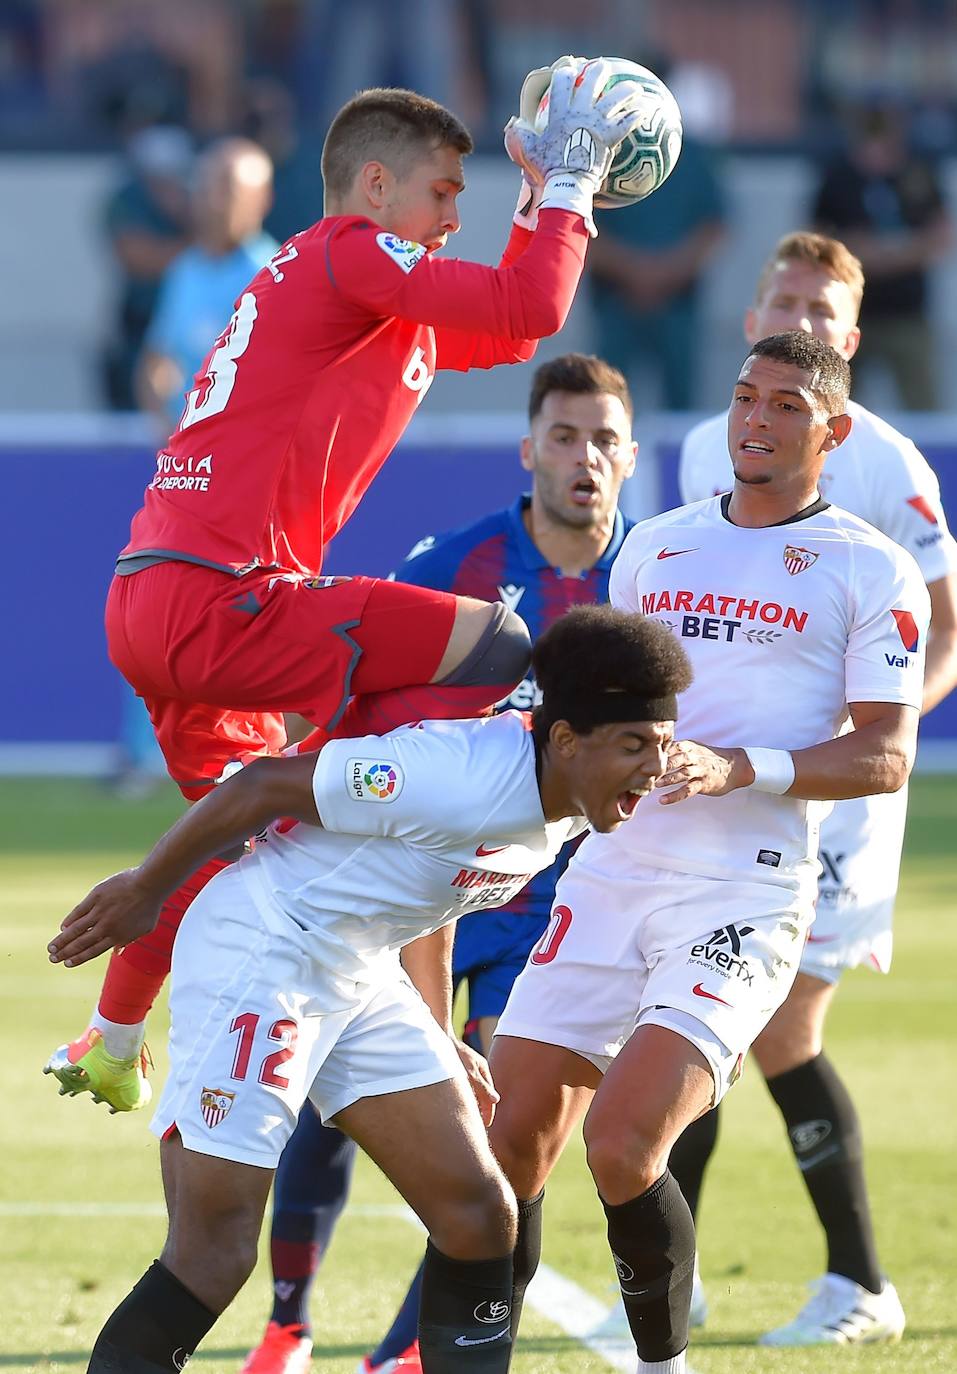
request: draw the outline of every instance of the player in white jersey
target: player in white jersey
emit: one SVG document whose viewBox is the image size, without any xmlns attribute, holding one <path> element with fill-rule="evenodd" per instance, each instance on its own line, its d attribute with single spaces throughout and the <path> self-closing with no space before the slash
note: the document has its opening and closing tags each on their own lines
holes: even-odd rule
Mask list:
<svg viewBox="0 0 957 1374">
<path fill-rule="evenodd" d="M 784 1119 L 795 1157 L 826 1235 L 828 1268 L 814 1296 L 796 1319 L 764 1336 L 766 1344 L 847 1343 L 893 1337 L 903 1332 L 904 1316 L 896 1292 L 884 1277 L 876 1249 L 863 1167 L 860 1122 L 849 1092 L 822 1049 L 826 1016 L 842 971 L 861 964 L 886 974 L 891 964 L 893 916 L 906 814 L 906 792 L 840 801 L 823 824 L 817 914 L 791 995 L 753 1048 Z M 847 407 L 854 423 L 846 442 L 826 456 L 820 487 L 825 498 L 867 520 L 913 555 L 928 587 L 932 614 L 927 647 L 923 710 L 930 710 L 957 685 L 957 544 L 947 527 L 935 475 L 913 442 L 852 400 Z M 861 337 L 857 322 L 864 282 L 860 263 L 841 242 L 818 234 L 796 231 L 779 241 L 763 269 L 743 325 L 749 343 L 777 329 L 801 329 L 822 339 L 850 360 Z M 727 416 L 722 413 L 693 428 L 682 446 L 679 479 L 683 501 L 696 501 L 730 489 L 734 479 L 726 440 Z M 673 1151 L 671 1166 L 695 1212 L 706 1166 L 717 1140 L 717 1115 L 709 1115 L 692 1126 Z M 696 1294 L 703 1321 L 703 1296 Z"/>
<path fill-rule="evenodd" d="M 847 436 L 848 365 L 833 349 L 804 333 L 791 332 L 758 341 L 740 371 L 729 416 L 729 443 L 735 466 L 734 492 L 642 522 L 629 534 L 611 572 L 612 604 L 653 617 L 670 628 L 690 655 L 695 681 L 683 698 L 660 805 L 643 806 L 626 831 L 586 837 L 557 888 L 551 926 L 516 983 L 493 1042 L 490 1065 L 502 1098 L 489 1137 L 520 1202 L 513 1314 L 538 1260 L 542 1190 L 549 1171 L 583 1110 L 589 1164 L 607 1215 L 609 1237 L 642 1374 L 679 1374 L 685 1367 L 695 1242 L 692 1214 L 667 1164 L 672 1146 L 684 1128 L 720 1100 L 740 1071 L 743 1055 L 788 993 L 813 914 L 819 819 L 830 800 L 903 787 L 914 758 L 929 607 L 926 589 L 911 557 L 863 521 L 820 500 L 816 483 L 825 456 Z M 839 734 L 848 715 L 856 729 Z"/>
<path fill-rule="evenodd" d="M 581 606 L 559 619 L 539 641 L 532 661 L 544 701 L 531 717 L 513 711 L 484 720 L 418 723 L 389 734 L 330 742 L 317 754 L 255 762 L 203 799 L 160 840 L 142 865 L 102 882 L 67 918 L 50 947 L 53 960 L 77 965 L 153 925 L 166 895 L 208 855 L 268 826 L 263 844 L 212 881 L 190 909 L 177 942 L 172 973 L 170 1075 L 151 1128 L 159 1135 L 170 1228 L 162 1255 L 108 1320 L 96 1343 L 88 1374 L 157 1374 L 179 1370 L 252 1271 L 264 1205 L 280 1154 L 306 1101 L 357 1141 L 393 1182 L 431 1232 L 421 1295 L 419 1341 L 424 1374 L 505 1371 L 510 1351 L 509 1298 L 515 1225 L 515 1200 L 488 1146 L 482 1120 L 451 1040 L 401 973 L 399 948 L 471 911 L 502 905 L 588 825 L 603 833 L 629 819 L 664 768 L 677 714 L 676 694 L 691 681 L 687 655 L 662 626 L 605 606 Z"/>
</svg>

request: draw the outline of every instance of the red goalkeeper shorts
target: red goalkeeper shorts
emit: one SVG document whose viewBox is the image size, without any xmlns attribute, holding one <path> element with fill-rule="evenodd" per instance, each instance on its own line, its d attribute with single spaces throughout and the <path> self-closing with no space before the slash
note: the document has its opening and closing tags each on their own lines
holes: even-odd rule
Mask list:
<svg viewBox="0 0 957 1374">
<path fill-rule="evenodd" d="M 170 774 L 190 800 L 205 793 L 232 760 L 251 753 L 276 752 L 285 745 L 284 712 L 297 713 L 323 728 L 333 729 L 353 692 L 377 692 L 431 681 L 452 633 L 457 598 L 445 593 L 380 579 L 315 577 L 273 570 L 253 572 L 238 578 L 194 564 L 169 561 L 113 580 L 105 607 L 109 657 L 147 705 Z"/>
</svg>

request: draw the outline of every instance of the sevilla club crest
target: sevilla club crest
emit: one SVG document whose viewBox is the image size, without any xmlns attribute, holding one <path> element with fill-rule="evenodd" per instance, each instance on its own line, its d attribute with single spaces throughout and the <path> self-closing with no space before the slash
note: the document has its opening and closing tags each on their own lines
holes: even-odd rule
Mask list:
<svg viewBox="0 0 957 1374">
<path fill-rule="evenodd" d="M 235 1092 L 218 1089 L 212 1089 L 204 1087 L 201 1093 L 200 1105 L 202 1114 L 207 1126 L 211 1129 L 218 1125 L 228 1113 L 236 1096 Z"/>
<path fill-rule="evenodd" d="M 806 570 L 817 561 L 819 554 L 798 546 L 789 545 L 785 547 L 783 555 L 785 567 L 790 575 L 796 575 Z"/>
</svg>

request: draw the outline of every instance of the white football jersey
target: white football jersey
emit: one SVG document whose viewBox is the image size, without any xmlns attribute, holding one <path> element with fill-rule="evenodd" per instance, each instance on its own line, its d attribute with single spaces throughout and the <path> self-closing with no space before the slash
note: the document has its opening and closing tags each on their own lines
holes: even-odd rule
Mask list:
<svg viewBox="0 0 957 1374">
<path fill-rule="evenodd" d="M 935 473 L 912 441 L 883 420 L 851 400 L 846 408 L 854 423 L 846 441 L 827 455 L 819 484 L 822 496 L 868 521 L 913 555 L 927 584 L 957 572 L 957 542 L 948 528 Z M 821 848 L 824 862 L 818 912 L 840 906 L 875 914 L 875 940 L 889 946 L 893 897 L 897 889 L 907 803 L 907 788 L 895 793 L 838 802 L 823 825 Z M 720 413 L 694 427 L 684 439 L 680 454 L 679 483 L 682 500 L 691 503 L 730 489 L 734 479 L 727 439 L 727 412 Z M 828 953 L 840 956 L 839 941 L 829 935 Z M 875 954 L 882 967 L 890 965 L 889 951 Z M 840 876 L 845 866 L 853 870 L 853 882 Z M 861 848 L 866 847 L 867 859 L 858 858 Z"/>
<path fill-rule="evenodd" d="M 486 720 L 425 721 L 379 736 L 332 740 L 317 754 L 313 788 L 322 827 L 278 822 L 238 867 L 264 921 L 277 912 L 311 933 L 317 960 L 336 972 L 344 1001 L 349 1002 L 356 985 L 378 976 L 400 947 L 469 911 L 499 906 L 511 900 L 534 874 L 552 864 L 563 844 L 587 828 L 583 817 L 545 823 L 538 789 L 533 738 L 524 714 L 508 711 Z"/>
<path fill-rule="evenodd" d="M 932 469 L 911 440 L 857 403 L 849 400 L 847 410 L 853 422 L 849 437 L 826 457 L 819 485 L 822 498 L 861 517 L 911 553 L 928 584 L 957 571 L 957 542 L 949 530 L 940 500 L 939 483 Z M 695 426 L 685 437 L 680 454 L 679 481 L 681 500 L 687 503 L 703 500 L 731 489 L 734 480 L 727 438 L 727 412 L 723 412 Z"/>
<path fill-rule="evenodd" d="M 930 598 L 912 557 L 859 518 L 822 502 L 792 522 L 756 529 L 735 526 L 726 516 L 728 496 L 686 506 L 641 523 L 629 533 L 613 567 L 610 582 L 611 604 L 659 619 L 679 637 L 693 664 L 694 682 L 680 698 L 676 735 L 714 746 L 800 749 L 831 739 L 846 721 L 848 702 L 892 702 L 920 708 Z M 742 788 L 723 798 L 696 797 L 668 807 L 649 797 L 620 831 L 588 838 L 579 852 L 583 861 L 599 867 L 617 853 L 659 867 L 718 877 L 737 876 L 808 889 L 816 877 L 818 827 L 830 805 Z"/>
</svg>

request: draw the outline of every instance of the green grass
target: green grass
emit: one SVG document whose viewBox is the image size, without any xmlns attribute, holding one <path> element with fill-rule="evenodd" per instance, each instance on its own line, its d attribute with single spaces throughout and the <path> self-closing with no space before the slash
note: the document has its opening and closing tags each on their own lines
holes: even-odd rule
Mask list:
<svg viewBox="0 0 957 1374">
<path fill-rule="evenodd" d="M 756 1333 L 791 1316 L 804 1297 L 803 1283 L 823 1269 L 821 1238 L 788 1152 L 778 1117 L 753 1069 L 731 1096 L 724 1113 L 721 1144 L 709 1176 L 700 1229 L 702 1265 L 713 1314 L 691 1349 L 697 1374 L 814 1374 L 825 1371 L 952 1371 L 957 1369 L 957 1327 L 950 1290 L 957 1267 L 953 1202 L 957 1132 L 951 1052 L 957 947 L 952 898 L 957 885 L 957 778 L 924 778 L 914 784 L 893 976 L 886 980 L 862 971 L 847 978 L 830 1019 L 829 1051 L 848 1079 L 861 1112 L 880 1251 L 908 1311 L 909 1329 L 902 1346 L 843 1351 L 761 1351 L 752 1345 Z M 117 802 L 90 783 L 6 780 L 0 800 L 0 890 L 3 894 L 0 954 L 0 1026 L 5 1047 L 2 1125 L 0 1316 L 0 1371 L 83 1370 L 98 1327 L 162 1246 L 163 1216 L 8 1215 L 11 1204 L 101 1203 L 160 1204 L 157 1147 L 143 1117 L 110 1117 L 87 1099 L 62 1100 L 38 1069 L 51 1048 L 80 1030 L 95 999 L 103 964 L 70 972 L 47 964 L 44 947 L 62 915 L 99 877 L 134 860 L 180 805 L 169 791 L 148 802 Z M 317 1374 L 349 1374 L 382 1332 L 418 1255 L 421 1240 L 402 1220 L 345 1212 L 315 1302 Z M 600 1214 L 578 1144 L 569 1150 L 548 1190 L 545 1260 L 610 1305 L 614 1288 Z M 262 1265 L 194 1359 L 198 1370 L 234 1372 L 261 1331 L 269 1303 L 267 1269 Z M 607 1365 L 528 1312 L 514 1374 L 596 1374 Z M 360 1163 L 353 1201 L 364 1206 L 394 1203 L 392 1189 L 370 1165 Z M 155 1014 L 151 1035 L 160 1080 L 164 1072 L 164 1013 Z"/>
</svg>

